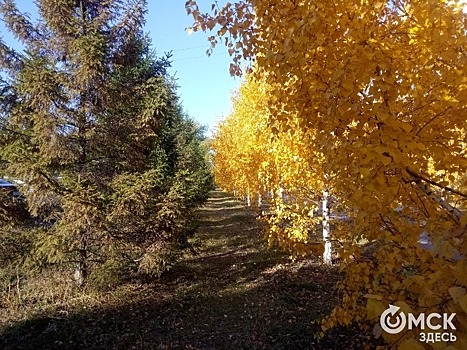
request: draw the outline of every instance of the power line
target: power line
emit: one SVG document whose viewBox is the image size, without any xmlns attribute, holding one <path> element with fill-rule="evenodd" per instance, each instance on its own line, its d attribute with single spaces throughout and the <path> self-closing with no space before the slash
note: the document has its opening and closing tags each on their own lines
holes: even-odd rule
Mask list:
<svg viewBox="0 0 467 350">
<path fill-rule="evenodd" d="M 189 60 L 194 59 L 210 57 L 207 55 L 203 55 L 201 56 L 196 56 L 183 58 L 177 59 L 172 60 L 172 62 L 178 61 Z M 222 52 L 220 53 L 215 53 L 210 55 L 210 56 L 225 55 L 229 53 L 227 52 Z"/>
<path fill-rule="evenodd" d="M 200 46 L 196 46 L 185 48 L 170 50 L 161 50 L 159 51 L 166 52 L 177 52 L 191 50 L 199 48 L 207 48 L 207 49 L 211 46 L 205 45 L 198 45 Z"/>
</svg>

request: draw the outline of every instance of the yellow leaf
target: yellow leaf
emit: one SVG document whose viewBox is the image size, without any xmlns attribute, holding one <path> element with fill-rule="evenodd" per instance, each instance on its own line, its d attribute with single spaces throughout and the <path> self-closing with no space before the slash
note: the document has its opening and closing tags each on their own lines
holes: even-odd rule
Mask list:
<svg viewBox="0 0 467 350">
<path fill-rule="evenodd" d="M 391 162 L 391 158 L 384 156 L 382 158 L 382 163 L 385 165 L 389 165 Z"/>
<path fill-rule="evenodd" d="M 373 5 L 377 10 L 382 9 L 385 5 L 387 3 L 383 2 L 378 2 Z"/>
<path fill-rule="evenodd" d="M 342 86 L 347 90 L 350 91 L 352 90 L 354 85 L 353 84 L 351 81 L 347 80 L 346 82 L 345 80 L 343 84 L 342 82 Z"/>
<path fill-rule="evenodd" d="M 467 225 L 467 215 L 464 214 L 461 218 L 460 221 L 462 227 L 465 228 Z"/>
<path fill-rule="evenodd" d="M 452 96 L 448 95 L 444 95 L 443 98 L 443 100 L 448 102 L 455 103 L 460 102 L 457 99 Z"/>
<path fill-rule="evenodd" d="M 406 123 L 403 123 L 399 126 L 403 127 L 401 128 L 408 133 L 409 132 L 412 130 L 412 126 L 410 124 Z"/>
<path fill-rule="evenodd" d="M 416 150 L 418 148 L 418 144 L 415 142 L 409 142 L 408 145 L 409 150 Z"/>
<path fill-rule="evenodd" d="M 370 169 L 366 168 L 361 168 L 360 170 L 360 174 L 364 177 L 368 177 L 370 173 Z"/>
<path fill-rule="evenodd" d="M 414 339 L 409 339 L 405 341 L 398 346 L 398 350 L 425 350 L 425 349 L 420 343 L 420 342 Z"/>
<path fill-rule="evenodd" d="M 382 175 L 380 175 L 376 177 L 377 182 L 381 185 L 385 185 L 386 183 L 386 178 Z"/>
<path fill-rule="evenodd" d="M 467 295 L 463 295 L 463 296 L 459 298 L 458 302 L 461 307 L 464 311 L 465 312 L 467 313 Z"/>
<path fill-rule="evenodd" d="M 452 287 L 448 290 L 450 295 L 456 303 L 459 301 L 459 298 L 465 295 L 465 288 L 461 287 Z"/>
<path fill-rule="evenodd" d="M 395 302 L 395 305 L 400 307 L 401 311 L 407 314 L 408 313 L 412 313 L 412 309 L 411 308 L 406 302 L 402 301 L 399 301 Z"/>
<path fill-rule="evenodd" d="M 365 294 L 364 297 L 369 299 L 382 300 L 382 296 L 374 294 Z"/>
<path fill-rule="evenodd" d="M 374 319 L 379 318 L 384 311 L 387 307 L 387 305 L 380 301 L 372 298 L 367 299 L 367 307 L 366 305 L 368 319 Z"/>
</svg>

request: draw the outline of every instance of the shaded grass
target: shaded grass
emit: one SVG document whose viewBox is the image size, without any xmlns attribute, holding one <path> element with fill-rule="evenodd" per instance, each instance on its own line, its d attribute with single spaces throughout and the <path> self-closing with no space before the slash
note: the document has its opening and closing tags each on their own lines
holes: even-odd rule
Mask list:
<svg viewBox="0 0 467 350">
<path fill-rule="evenodd" d="M 214 191 L 207 205 L 199 211 L 201 225 L 194 239 L 199 242 L 198 254 L 187 256 L 158 280 L 134 281 L 107 293 L 92 295 L 84 291 L 78 292 L 68 304 L 66 299 L 39 309 L 23 307 L 21 314 L 8 313 L 3 319 L 4 326 L 0 338 L 0 348 L 5 349 L 319 349 L 352 348 L 352 332 L 344 336 L 338 331 L 331 333 L 319 344 L 313 336 L 320 331 L 319 321 L 336 305 L 339 296 L 334 286 L 339 277 L 336 269 L 322 266 L 317 261 L 307 260 L 291 261 L 286 254 L 268 249 L 260 235 L 261 228 L 251 212 L 220 191 Z"/>
</svg>

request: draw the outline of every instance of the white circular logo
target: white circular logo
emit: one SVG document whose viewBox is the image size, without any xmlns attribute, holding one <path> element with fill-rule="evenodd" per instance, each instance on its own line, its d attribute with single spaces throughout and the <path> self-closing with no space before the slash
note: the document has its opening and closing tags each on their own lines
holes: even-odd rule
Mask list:
<svg viewBox="0 0 467 350">
<path fill-rule="evenodd" d="M 400 332 L 405 328 L 406 324 L 406 317 L 404 313 L 400 312 L 395 318 L 394 322 L 391 320 L 395 315 L 400 308 L 400 307 L 393 305 L 389 305 L 389 308 L 385 310 L 382 314 L 380 318 L 380 325 L 384 331 L 390 334 L 396 334 Z"/>
</svg>

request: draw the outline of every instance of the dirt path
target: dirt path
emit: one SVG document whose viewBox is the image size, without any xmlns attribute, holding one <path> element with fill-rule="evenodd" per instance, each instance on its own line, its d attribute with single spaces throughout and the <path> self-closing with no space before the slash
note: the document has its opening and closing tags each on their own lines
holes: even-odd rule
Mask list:
<svg viewBox="0 0 467 350">
<path fill-rule="evenodd" d="M 327 314 L 337 300 L 334 287 L 336 280 L 329 271 L 310 261 L 291 262 L 286 254 L 268 250 L 261 233 L 261 228 L 252 211 L 244 207 L 242 203 L 216 190 L 200 213 L 200 226 L 196 238 L 201 244 L 199 255 L 183 262 L 172 273 L 165 276 L 163 283 L 172 290 L 178 304 L 176 314 L 171 309 L 164 317 L 165 325 L 159 324 L 160 334 L 166 334 L 162 348 L 217 349 L 287 349 L 334 348 L 314 345 L 314 333 L 319 331 L 319 319 Z"/>
<path fill-rule="evenodd" d="M 199 254 L 185 258 L 159 280 L 143 284 L 133 284 L 123 291 L 121 296 L 91 309 L 85 308 L 63 317 L 47 317 L 35 319 L 18 326 L 14 333 L 6 343 L 6 349 L 334 349 L 341 344 L 339 339 L 330 338 L 318 345 L 312 336 L 320 330 L 319 320 L 328 313 L 337 300 L 334 285 L 336 281 L 335 271 L 322 268 L 318 264 L 308 260 L 293 262 L 284 254 L 267 249 L 260 233 L 261 229 L 252 212 L 244 207 L 241 203 L 221 192 L 215 191 L 205 207 L 200 210 L 200 226 L 195 238 L 199 245 Z"/>
</svg>

